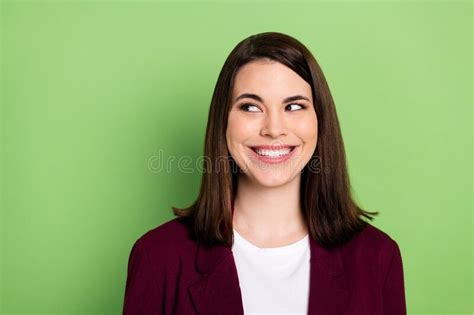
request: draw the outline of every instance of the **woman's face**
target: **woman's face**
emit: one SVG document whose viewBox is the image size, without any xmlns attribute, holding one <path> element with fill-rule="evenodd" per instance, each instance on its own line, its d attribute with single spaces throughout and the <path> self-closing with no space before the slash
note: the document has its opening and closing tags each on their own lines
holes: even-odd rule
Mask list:
<svg viewBox="0 0 474 315">
<path fill-rule="evenodd" d="M 228 126 L 226 132 L 227 145 L 230 153 L 237 164 L 243 171 L 245 176 L 253 182 L 263 186 L 270 187 L 280 186 L 299 178 L 302 169 L 307 164 L 316 148 L 317 140 L 317 119 L 313 103 L 311 86 L 295 72 L 281 63 L 274 61 L 258 60 L 242 66 L 236 74 L 232 96 L 232 103 L 228 118 Z"/>
</svg>

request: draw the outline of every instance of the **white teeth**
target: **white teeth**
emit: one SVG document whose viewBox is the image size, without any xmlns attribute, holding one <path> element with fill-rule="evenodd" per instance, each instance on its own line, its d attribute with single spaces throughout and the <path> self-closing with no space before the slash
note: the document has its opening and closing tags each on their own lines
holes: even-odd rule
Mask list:
<svg viewBox="0 0 474 315">
<path fill-rule="evenodd" d="M 256 149 L 255 151 L 260 155 L 273 157 L 277 157 L 288 154 L 291 150 L 291 148 L 286 148 L 288 149 L 278 150 L 266 150 Z"/>
</svg>

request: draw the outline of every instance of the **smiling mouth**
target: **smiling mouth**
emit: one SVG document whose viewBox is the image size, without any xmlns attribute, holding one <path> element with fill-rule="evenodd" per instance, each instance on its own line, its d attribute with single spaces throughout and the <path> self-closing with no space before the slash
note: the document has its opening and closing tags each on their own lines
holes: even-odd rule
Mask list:
<svg viewBox="0 0 474 315">
<path fill-rule="evenodd" d="M 278 158 L 289 154 L 297 147 L 295 146 L 287 146 L 287 147 L 280 149 L 275 150 L 271 149 L 264 149 L 257 147 L 250 147 L 254 152 L 261 156 L 272 158 Z"/>
</svg>

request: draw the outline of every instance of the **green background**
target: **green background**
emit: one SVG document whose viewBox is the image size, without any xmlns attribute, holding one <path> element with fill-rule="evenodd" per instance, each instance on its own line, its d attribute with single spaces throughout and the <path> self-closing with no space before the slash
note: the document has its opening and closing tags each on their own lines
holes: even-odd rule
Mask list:
<svg viewBox="0 0 474 315">
<path fill-rule="evenodd" d="M 171 206 L 187 206 L 196 198 L 201 174 L 191 165 L 191 171 L 180 170 L 176 160 L 161 172 L 149 164 L 161 151 L 165 160 L 187 156 L 194 162 L 202 155 L 207 114 L 216 78 L 228 53 L 243 38 L 263 31 L 280 31 L 298 38 L 314 53 L 326 76 L 334 96 L 346 147 L 354 195 L 364 209 L 382 212 L 372 223 L 392 236 L 401 248 L 404 266 L 408 314 L 470 314 L 473 309 L 472 176 L 472 1 L 366 2 L 354 1 L 324 2 L 278 1 L 240 2 L 24 1 L 1 1 L 1 219 L 0 293 L 2 314 L 119 314 L 122 307 L 128 256 L 134 241 L 143 233 L 172 218 Z"/>
</svg>

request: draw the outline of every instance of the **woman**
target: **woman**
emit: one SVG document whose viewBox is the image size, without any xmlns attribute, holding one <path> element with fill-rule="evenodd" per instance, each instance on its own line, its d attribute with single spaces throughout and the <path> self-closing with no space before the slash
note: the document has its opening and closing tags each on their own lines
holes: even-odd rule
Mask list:
<svg viewBox="0 0 474 315">
<path fill-rule="evenodd" d="M 327 314 L 406 314 L 402 260 L 398 245 L 392 238 L 366 221 L 378 213 L 363 210 L 352 200 L 341 133 L 332 96 L 320 67 L 306 47 L 294 38 L 281 33 L 267 32 L 248 37 L 235 47 L 225 62 L 217 81 L 211 103 L 205 141 L 206 158 L 200 192 L 196 202 L 186 209 L 172 208 L 177 217 L 146 233 L 136 241 L 130 254 L 123 312 L 127 314 Z"/>
</svg>

